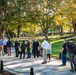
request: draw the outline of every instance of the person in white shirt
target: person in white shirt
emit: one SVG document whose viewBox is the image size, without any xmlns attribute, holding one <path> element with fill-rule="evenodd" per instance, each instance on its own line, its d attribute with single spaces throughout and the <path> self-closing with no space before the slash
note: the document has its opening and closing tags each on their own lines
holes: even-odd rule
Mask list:
<svg viewBox="0 0 76 75">
<path fill-rule="evenodd" d="M 45 37 L 43 43 L 42 41 L 42 46 L 41 46 L 43 50 L 42 54 L 43 56 L 43 60 L 42 64 L 48 63 L 47 62 L 47 52 L 49 45 L 50 44 L 46 41 Z"/>
<path fill-rule="evenodd" d="M 7 54 L 7 43 L 8 41 L 7 37 L 4 37 L 3 43 L 4 53 Z"/>
</svg>

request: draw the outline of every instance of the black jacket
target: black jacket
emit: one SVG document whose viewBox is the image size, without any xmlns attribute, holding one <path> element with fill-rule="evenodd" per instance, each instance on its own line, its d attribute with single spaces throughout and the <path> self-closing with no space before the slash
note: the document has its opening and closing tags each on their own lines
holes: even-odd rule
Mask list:
<svg viewBox="0 0 76 75">
<path fill-rule="evenodd" d="M 76 46 L 74 42 L 70 42 L 72 43 L 68 42 L 67 45 L 67 52 L 71 54 L 76 54 Z"/>
<path fill-rule="evenodd" d="M 25 51 L 26 47 L 26 45 L 27 44 L 23 43 L 21 45 L 21 51 Z"/>
<path fill-rule="evenodd" d="M 15 43 L 15 48 L 17 48 L 21 45 L 20 44 L 17 40 Z"/>
<path fill-rule="evenodd" d="M 9 40 L 8 39 L 7 46 L 7 47 L 11 47 L 12 46 L 12 42 Z"/>
</svg>

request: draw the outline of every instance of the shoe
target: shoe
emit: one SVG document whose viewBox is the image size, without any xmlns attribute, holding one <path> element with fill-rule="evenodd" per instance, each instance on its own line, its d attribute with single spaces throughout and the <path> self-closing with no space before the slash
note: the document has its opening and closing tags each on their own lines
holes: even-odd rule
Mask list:
<svg viewBox="0 0 76 75">
<path fill-rule="evenodd" d="M 62 66 L 67 66 L 65 65 L 59 65 Z"/>
<path fill-rule="evenodd" d="M 69 70 L 70 72 L 74 72 L 74 70 Z"/>
<path fill-rule="evenodd" d="M 76 69 L 73 70 L 76 71 Z"/>
<path fill-rule="evenodd" d="M 40 64 L 46 64 L 48 62 L 43 62 Z"/>
<path fill-rule="evenodd" d="M 28 58 L 32 58 L 30 57 L 25 57 Z"/>
<path fill-rule="evenodd" d="M 38 60 L 38 58 L 35 59 Z"/>
<path fill-rule="evenodd" d="M 14 56 L 17 57 L 19 56 Z"/>
</svg>

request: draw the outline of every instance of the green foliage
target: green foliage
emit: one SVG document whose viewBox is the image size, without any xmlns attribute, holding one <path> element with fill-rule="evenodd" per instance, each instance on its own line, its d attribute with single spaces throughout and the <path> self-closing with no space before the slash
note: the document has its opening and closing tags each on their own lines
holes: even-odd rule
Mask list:
<svg viewBox="0 0 76 75">
<path fill-rule="evenodd" d="M 75 25 L 75 20 L 76 16 L 74 15 L 76 15 L 75 10 L 75 2 L 74 0 L 68 1 L 70 0 L 61 0 L 63 1 L 59 0 L 10 0 L 12 1 L 8 0 L 0 0 L 0 32 L 2 28 L 3 29 L 3 33 L 4 32 L 9 30 L 14 31 L 18 34 L 20 34 L 21 31 L 24 31 L 23 27 L 24 29 L 25 27 L 25 31 L 28 31 L 28 27 L 29 27 L 28 23 L 30 24 L 30 28 L 31 26 L 30 30 L 29 30 L 31 33 L 31 27 L 32 29 L 34 32 L 33 28 L 34 24 L 37 28 L 37 26 L 40 27 L 45 34 L 46 38 L 49 36 L 47 35 L 48 29 L 53 30 L 55 32 L 56 32 L 60 29 L 59 25 L 60 26 L 62 26 L 63 28 L 64 24 L 66 27 L 66 25 L 70 26 L 68 25 L 72 26 L 72 24 Z M 58 25 L 57 27 L 57 23 L 54 22 L 58 22 L 58 23 L 59 26 Z M 72 10 L 69 10 L 70 9 Z"/>
</svg>

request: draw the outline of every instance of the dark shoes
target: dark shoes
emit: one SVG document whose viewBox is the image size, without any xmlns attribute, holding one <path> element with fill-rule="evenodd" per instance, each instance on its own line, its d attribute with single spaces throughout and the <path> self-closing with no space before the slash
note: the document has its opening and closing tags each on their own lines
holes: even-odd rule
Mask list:
<svg viewBox="0 0 76 75">
<path fill-rule="evenodd" d="M 76 69 L 74 70 L 75 72 L 76 70 Z"/>
<path fill-rule="evenodd" d="M 43 62 L 40 64 L 46 64 L 48 62 Z"/>
<path fill-rule="evenodd" d="M 69 70 L 70 72 L 74 72 L 74 70 Z"/>
<path fill-rule="evenodd" d="M 30 57 L 25 57 L 28 58 L 32 58 Z"/>
<path fill-rule="evenodd" d="M 59 65 L 62 66 L 67 66 L 65 65 Z"/>
<path fill-rule="evenodd" d="M 76 69 L 72 70 L 68 70 L 71 72 L 72 72 L 76 71 Z"/>
</svg>

